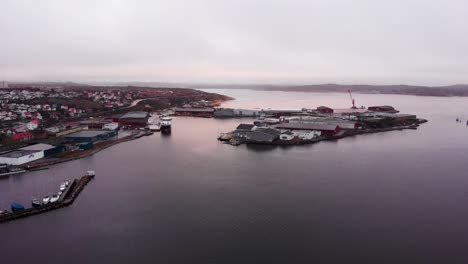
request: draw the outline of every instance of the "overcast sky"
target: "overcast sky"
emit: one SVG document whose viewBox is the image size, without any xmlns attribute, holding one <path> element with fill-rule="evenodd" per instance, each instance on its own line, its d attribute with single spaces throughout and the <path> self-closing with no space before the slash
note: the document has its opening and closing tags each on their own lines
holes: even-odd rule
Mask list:
<svg viewBox="0 0 468 264">
<path fill-rule="evenodd" d="M 169 0 L 165 1 L 153 0 L 82 0 L 78 1 L 54 0 L 0 0 L 0 79 L 15 80 L 72 81 L 149 81 L 254 83 L 348 83 L 391 84 L 398 83 L 436 85 L 468 83 L 468 0 L 309 0 L 305 1 L 287 0 L 283 1 L 265 0 Z"/>
</svg>

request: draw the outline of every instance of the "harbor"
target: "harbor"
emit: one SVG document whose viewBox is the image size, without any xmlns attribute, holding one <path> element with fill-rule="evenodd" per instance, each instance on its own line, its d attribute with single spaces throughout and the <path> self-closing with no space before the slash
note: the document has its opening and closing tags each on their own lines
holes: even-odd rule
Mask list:
<svg viewBox="0 0 468 264">
<path fill-rule="evenodd" d="M 405 100 L 406 96 L 367 95 L 361 100 L 383 105 L 391 101 L 399 111 L 427 118 L 429 122 L 419 126 L 417 130 L 407 129 L 381 133 L 372 133 L 312 144 L 285 146 L 243 144 L 239 147 L 227 146 L 216 140 L 219 133 L 235 130 L 240 123 L 253 124 L 257 118 L 201 118 L 173 116 L 171 137 L 163 137 L 158 133 L 115 145 L 87 157 L 54 165 L 47 169 L 20 174 L 0 180 L 1 209 L 8 209 L 13 201 L 26 205 L 30 203 L 31 197 L 54 193 L 62 182 L 91 168 L 97 172 L 96 179 L 86 186 L 72 206 L 0 224 L 1 233 L 9 240 L 5 247 L 8 258 L 15 259 L 24 255 L 24 247 L 35 257 L 23 262 L 45 262 L 57 256 L 62 260 L 69 258 L 71 245 L 84 254 L 77 254 L 76 262 L 87 263 L 100 258 L 100 262 L 133 262 L 136 258 L 125 253 L 130 250 L 141 256 L 140 260 L 153 257 L 156 250 L 173 262 L 185 262 L 177 257 L 181 250 L 189 249 L 189 257 L 212 254 L 212 249 L 221 246 L 228 250 L 240 243 L 256 248 L 267 245 L 274 247 L 320 243 L 330 250 L 340 247 L 349 247 L 346 237 L 360 237 L 364 226 L 371 231 L 368 238 L 359 241 L 371 249 L 381 237 L 391 237 L 391 241 L 381 246 L 393 247 L 395 239 L 423 244 L 424 247 L 432 245 L 434 240 L 423 240 L 436 235 L 451 246 L 454 233 L 462 240 L 464 233 L 455 233 L 464 227 L 466 203 L 462 201 L 467 186 L 459 172 L 466 160 L 466 125 L 454 122 L 457 115 L 466 120 L 460 113 L 465 107 L 466 101 L 447 98 L 422 98 L 419 104 Z M 255 96 L 263 99 L 251 103 L 236 93 L 231 96 L 239 99 L 224 107 L 252 109 L 271 105 L 283 109 L 292 109 L 296 106 L 319 106 L 325 102 L 332 106 L 346 106 L 346 102 L 334 101 L 325 95 L 313 95 L 304 102 L 302 94 L 293 94 L 282 104 L 276 99 L 289 96 L 263 93 Z M 55 245 L 53 253 L 46 253 L 39 244 Z M 441 140 L 441 131 L 450 131 L 449 140 Z M 463 214 L 454 218 L 446 218 L 455 210 Z M 216 253 L 217 260 L 226 260 L 221 252 Z M 427 226 L 441 226 L 442 222 L 443 229 L 426 229 Z M 408 249 L 406 245 L 395 249 L 404 253 Z M 414 236 L 404 236 L 408 230 L 414 230 Z M 447 111 L 429 107 L 438 104 Z M 424 165 L 431 162 L 440 164 L 436 167 Z M 103 257 L 103 250 L 114 252 Z M 252 251 L 241 250 L 240 254 L 246 255 Z M 245 230 L 246 225 L 251 235 L 238 230 Z M 17 239 L 19 234 L 25 234 L 25 239 Z M 238 252 L 226 253 L 230 257 Z M 433 216 L 433 210 L 441 213 Z"/>
<path fill-rule="evenodd" d="M 95 175 L 94 171 L 89 171 L 87 175 L 83 176 L 79 179 L 75 179 L 69 183 L 66 187 L 61 187 L 59 191 L 60 195 L 55 195 L 51 198 L 47 196 L 44 198 L 42 202 L 36 199 L 32 199 L 32 207 L 26 209 L 22 204 L 16 203 L 11 203 L 11 212 L 7 210 L 0 210 L 0 223 L 14 220 L 39 214 L 58 209 L 72 204 L 84 188 L 91 180 Z"/>
</svg>

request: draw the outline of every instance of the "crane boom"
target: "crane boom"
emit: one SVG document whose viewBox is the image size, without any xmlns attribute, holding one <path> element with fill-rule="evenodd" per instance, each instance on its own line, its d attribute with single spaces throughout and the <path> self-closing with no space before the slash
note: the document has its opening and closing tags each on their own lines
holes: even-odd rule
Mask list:
<svg viewBox="0 0 468 264">
<path fill-rule="evenodd" d="M 351 109 L 357 109 L 357 107 L 355 105 L 355 101 L 353 97 L 350 89 L 348 89 L 348 91 L 350 98 L 352 102 L 352 106 Z"/>
</svg>

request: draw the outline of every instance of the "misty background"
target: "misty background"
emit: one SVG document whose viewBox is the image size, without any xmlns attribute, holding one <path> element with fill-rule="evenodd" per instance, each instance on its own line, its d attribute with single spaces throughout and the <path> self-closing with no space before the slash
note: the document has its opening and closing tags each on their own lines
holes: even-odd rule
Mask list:
<svg viewBox="0 0 468 264">
<path fill-rule="evenodd" d="M 19 81 L 76 81 L 80 82 L 125 81 L 144 81 L 214 83 L 273 83 L 277 84 L 342 83 L 445 85 L 468 82 L 468 1 L 448 1 L 396 0 L 390 1 L 350 0 L 283 1 L 261 0 L 191 1 L 173 0 L 169 1 L 119 0 L 110 1 L 0 0 L 0 80 Z"/>
</svg>

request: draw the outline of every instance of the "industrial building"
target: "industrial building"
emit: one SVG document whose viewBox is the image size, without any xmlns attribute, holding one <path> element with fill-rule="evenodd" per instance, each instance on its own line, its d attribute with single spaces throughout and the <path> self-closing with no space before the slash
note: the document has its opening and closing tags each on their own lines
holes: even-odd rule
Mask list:
<svg viewBox="0 0 468 264">
<path fill-rule="evenodd" d="M 299 130 L 311 130 L 320 131 L 322 136 L 323 135 L 335 135 L 339 133 L 341 129 L 338 125 L 323 124 L 307 123 L 282 123 L 280 124 L 275 127 L 280 129 Z"/>
<path fill-rule="evenodd" d="M 316 108 L 317 111 L 323 113 L 332 113 L 335 111 L 332 108 L 324 106 L 320 106 Z"/>
<path fill-rule="evenodd" d="M 370 111 L 381 112 L 393 113 L 397 113 L 400 111 L 395 110 L 394 107 L 387 105 L 383 105 L 379 106 L 372 106 L 368 107 L 369 112 Z"/>
<path fill-rule="evenodd" d="M 219 108 L 214 111 L 213 116 L 217 118 L 230 117 L 255 117 L 260 116 L 265 113 L 264 112 L 263 110 L 258 110 L 240 109 L 220 108 Z"/>
<path fill-rule="evenodd" d="M 15 151 L 11 151 L 4 153 L 0 154 L 0 164 L 16 165 L 20 165 L 40 159 L 44 157 L 44 151 L 36 150 L 13 150 Z"/>
<path fill-rule="evenodd" d="M 64 151 L 64 147 L 62 146 L 55 146 L 47 144 L 40 143 L 38 144 L 30 145 L 19 149 L 19 150 L 32 151 L 42 151 L 43 153 L 43 157 L 47 157 L 55 155 L 63 152 Z"/>
<path fill-rule="evenodd" d="M 280 134 L 281 136 L 281 131 L 275 129 L 269 128 L 259 128 L 255 130 L 247 133 L 246 135 L 246 139 L 258 142 L 272 142 L 277 139 L 279 139 Z"/>
<path fill-rule="evenodd" d="M 206 117 L 212 117 L 215 110 L 213 109 L 215 108 L 175 108 L 174 111 L 175 115 L 182 116 L 187 116 Z"/>
<path fill-rule="evenodd" d="M 124 126 L 139 127 L 144 127 L 146 126 L 148 122 L 149 114 L 146 112 L 141 111 L 137 111 L 135 112 L 130 112 L 124 115 L 119 118 L 119 123 Z"/>
<path fill-rule="evenodd" d="M 77 143 L 86 142 L 93 142 L 101 140 L 107 140 L 113 137 L 117 136 L 117 131 L 99 130 L 84 130 L 72 134 L 66 135 L 65 138 L 69 139 Z"/>
<path fill-rule="evenodd" d="M 327 125 L 336 125 L 340 127 L 341 129 L 352 130 L 357 129 L 359 125 L 358 122 L 349 120 L 345 120 L 334 118 L 317 118 L 299 117 L 301 118 L 288 119 L 289 123 L 299 123 Z"/>
</svg>

